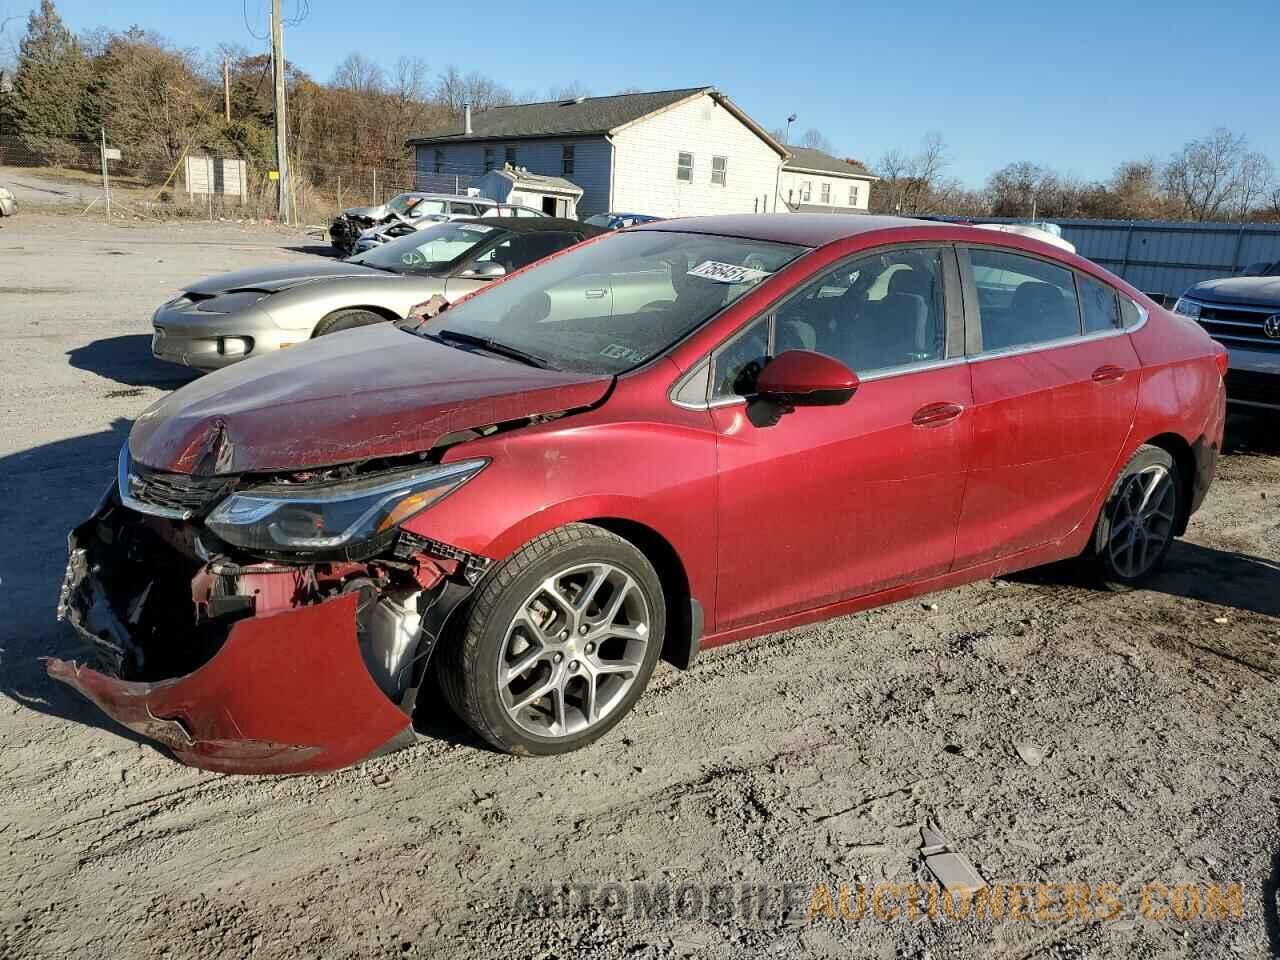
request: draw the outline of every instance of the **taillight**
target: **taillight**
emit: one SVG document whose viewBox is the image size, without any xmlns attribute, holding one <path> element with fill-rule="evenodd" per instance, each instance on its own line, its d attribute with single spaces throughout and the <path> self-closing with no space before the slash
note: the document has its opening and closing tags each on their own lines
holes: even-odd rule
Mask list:
<svg viewBox="0 0 1280 960">
<path fill-rule="evenodd" d="M 1215 343 L 1216 352 L 1215 356 L 1215 360 L 1221 376 L 1225 377 L 1229 367 L 1229 355 L 1226 349 Z"/>
</svg>

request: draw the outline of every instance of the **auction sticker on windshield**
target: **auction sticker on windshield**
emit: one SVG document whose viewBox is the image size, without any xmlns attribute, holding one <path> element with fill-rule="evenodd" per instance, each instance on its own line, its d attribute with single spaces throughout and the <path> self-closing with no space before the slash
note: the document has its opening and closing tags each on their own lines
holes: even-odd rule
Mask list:
<svg viewBox="0 0 1280 960">
<path fill-rule="evenodd" d="M 733 284 L 757 281 L 768 275 L 768 271 L 709 260 L 704 261 L 688 271 L 688 275 L 705 279 L 720 283 Z"/>
</svg>

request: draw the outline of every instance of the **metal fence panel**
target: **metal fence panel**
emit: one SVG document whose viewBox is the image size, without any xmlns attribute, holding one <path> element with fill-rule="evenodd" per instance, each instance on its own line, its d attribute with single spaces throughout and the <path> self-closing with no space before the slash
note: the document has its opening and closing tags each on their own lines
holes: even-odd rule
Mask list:
<svg viewBox="0 0 1280 960">
<path fill-rule="evenodd" d="M 1147 293 L 1176 297 L 1195 283 L 1238 273 L 1251 263 L 1280 261 L 1280 224 L 1244 223 L 1196 223 L 1165 221 L 1138 221 L 1061 219 L 1052 221 L 1061 227 L 1064 238 L 1075 245 L 1079 254 L 1101 265 Z M 985 222 L 1016 223 L 1016 218 L 991 218 Z"/>
</svg>

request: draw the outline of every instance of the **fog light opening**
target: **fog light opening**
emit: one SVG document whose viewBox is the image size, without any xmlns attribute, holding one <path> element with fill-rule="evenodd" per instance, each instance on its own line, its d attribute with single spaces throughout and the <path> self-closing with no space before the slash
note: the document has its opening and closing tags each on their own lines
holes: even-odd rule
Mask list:
<svg viewBox="0 0 1280 960">
<path fill-rule="evenodd" d="M 248 338 L 236 337 L 220 337 L 218 340 L 218 350 L 221 355 L 226 356 L 241 356 L 247 354 L 251 347 L 251 342 Z"/>
</svg>

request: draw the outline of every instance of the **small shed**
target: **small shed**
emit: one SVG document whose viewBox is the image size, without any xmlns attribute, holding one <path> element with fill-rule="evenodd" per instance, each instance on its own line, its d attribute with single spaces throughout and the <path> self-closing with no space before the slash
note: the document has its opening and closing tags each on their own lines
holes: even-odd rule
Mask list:
<svg viewBox="0 0 1280 960">
<path fill-rule="evenodd" d="M 576 206 L 583 193 L 583 189 L 572 182 L 562 177 L 535 174 L 523 167 L 514 167 L 508 164 L 499 170 L 493 170 L 474 181 L 473 186 L 479 188 L 480 194 L 503 204 L 527 206 L 552 216 L 569 219 L 576 219 Z"/>
</svg>

